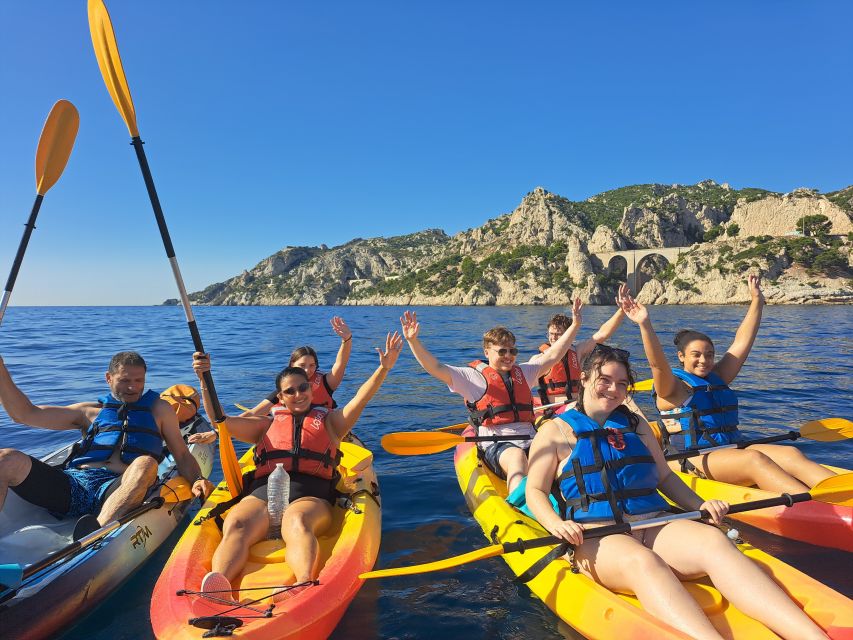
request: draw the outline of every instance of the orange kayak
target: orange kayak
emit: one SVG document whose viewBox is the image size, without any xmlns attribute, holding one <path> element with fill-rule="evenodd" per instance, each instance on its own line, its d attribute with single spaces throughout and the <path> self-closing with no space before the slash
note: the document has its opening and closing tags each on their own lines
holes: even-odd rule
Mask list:
<svg viewBox="0 0 853 640">
<path fill-rule="evenodd" d="M 198 595 L 202 578 L 210 570 L 212 555 L 221 540 L 221 533 L 213 519 L 191 524 L 178 543 L 155 586 L 150 609 L 152 627 L 157 638 L 172 640 L 201 638 L 211 628 L 217 634 L 249 639 L 297 638 L 304 640 L 328 638 L 363 582 L 358 575 L 373 568 L 379 550 L 381 527 L 381 513 L 376 476 L 372 466 L 372 454 L 359 444 L 345 442 L 340 445 L 344 455 L 339 470 L 341 477 L 338 488 L 346 497 L 340 499 L 334 509 L 332 528 L 319 539 L 322 567 L 317 585 L 310 586 L 290 597 L 273 602 L 272 595 L 282 591 L 281 586 L 294 583 L 294 576 L 284 559 L 284 543 L 280 540 L 264 540 L 252 546 L 246 568 L 233 585 L 241 598 L 239 603 L 213 601 Z M 216 489 L 200 513 L 201 518 L 215 505 L 231 498 L 224 481 Z M 252 469 L 251 449 L 240 460 L 243 472 Z"/>
</svg>

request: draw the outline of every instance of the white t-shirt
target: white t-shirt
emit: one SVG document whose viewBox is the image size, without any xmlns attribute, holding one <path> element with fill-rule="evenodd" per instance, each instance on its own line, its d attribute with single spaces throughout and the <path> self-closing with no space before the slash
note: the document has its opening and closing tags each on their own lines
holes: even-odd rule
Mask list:
<svg viewBox="0 0 853 640">
<path fill-rule="evenodd" d="M 466 402 L 473 403 L 482 397 L 488 386 L 484 375 L 471 366 L 462 367 L 448 366 L 451 376 L 451 385 L 447 386 L 451 392 L 461 395 Z M 492 427 L 479 427 L 478 435 L 528 435 L 532 438 L 535 434 L 535 430 L 531 422 L 516 422 Z M 527 383 L 531 389 L 537 385 L 541 364 L 527 362 L 518 365 Z M 530 447 L 530 440 L 521 440 L 512 442 L 525 449 Z M 481 443 L 483 449 L 495 443 Z"/>
</svg>

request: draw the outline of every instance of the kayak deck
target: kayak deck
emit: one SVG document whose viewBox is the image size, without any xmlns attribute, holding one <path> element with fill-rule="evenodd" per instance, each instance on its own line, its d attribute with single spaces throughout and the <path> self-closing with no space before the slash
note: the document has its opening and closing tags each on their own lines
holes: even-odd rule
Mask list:
<svg viewBox="0 0 853 640">
<path fill-rule="evenodd" d="M 378 554 L 381 529 L 381 509 L 378 499 L 378 487 L 369 452 L 359 446 L 344 442 L 341 446 L 344 456 L 341 465 L 342 477 L 337 489 L 350 496 L 347 501 L 339 500 L 333 511 L 333 523 L 325 534 L 319 537 L 321 570 L 318 584 L 309 586 L 290 597 L 272 597 L 294 582 L 294 574 L 285 561 L 283 540 L 264 540 L 251 547 L 249 560 L 233 586 L 240 599 L 240 605 L 212 601 L 197 594 L 203 577 L 211 569 L 211 558 L 221 539 L 221 533 L 213 519 L 191 525 L 180 540 L 156 584 L 151 603 L 151 621 L 157 638 L 201 638 L 206 629 L 190 624 L 190 620 L 198 618 L 234 618 L 221 623 L 227 627 L 229 622 L 239 624 L 230 631 L 235 638 L 326 638 L 333 630 L 363 582 L 357 575 L 372 568 Z M 224 483 L 219 485 L 199 515 L 203 516 L 212 506 L 231 497 Z M 252 453 L 250 449 L 240 460 L 243 473 L 252 468 Z M 355 468 L 345 468 L 355 460 Z"/>
<path fill-rule="evenodd" d="M 531 591 L 562 619 L 587 638 L 684 638 L 688 636 L 645 612 L 634 595 L 613 593 L 581 574 L 572 573 L 570 563 L 563 557 L 552 562 L 527 584 Z M 457 447 L 455 459 L 458 480 L 469 507 L 488 539 L 497 543 L 529 539 L 549 535 L 540 525 L 506 503 L 506 486 L 478 460 L 475 445 L 467 443 Z M 849 599 L 753 547 L 745 543 L 740 549 L 774 577 L 811 617 L 834 638 L 853 638 L 853 604 Z M 706 578 L 683 583 L 720 633 L 727 638 L 777 638 L 774 633 L 727 602 Z M 545 548 L 502 555 L 504 560 L 518 577 L 551 549 Z"/>
</svg>

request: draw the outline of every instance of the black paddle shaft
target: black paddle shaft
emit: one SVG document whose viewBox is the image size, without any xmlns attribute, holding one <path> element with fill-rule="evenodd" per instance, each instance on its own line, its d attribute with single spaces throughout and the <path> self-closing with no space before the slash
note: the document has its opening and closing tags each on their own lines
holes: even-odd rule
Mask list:
<svg viewBox="0 0 853 640">
<path fill-rule="evenodd" d="M 796 503 L 811 500 L 812 496 L 807 492 L 792 495 L 784 494 L 778 497 L 764 499 L 732 505 L 728 510 L 728 514 L 732 514 L 776 506 L 785 506 L 789 507 Z M 527 540 L 519 539 L 515 542 L 503 543 L 503 553 L 518 552 L 522 553 L 526 550 L 546 546 L 551 546 L 564 543 L 563 539 L 556 536 L 548 536 Z M 635 529 L 646 528 L 650 525 L 643 526 L 643 521 L 633 523 L 620 523 L 584 530 L 584 538 L 595 538 L 615 534 L 627 533 Z M 681 519 L 689 519 L 696 520 L 710 517 L 710 513 L 704 509 L 691 512 L 675 514 L 670 518 L 674 521 Z M 655 519 L 658 525 L 666 524 L 667 517 Z"/>
<path fill-rule="evenodd" d="M 725 445 L 703 449 L 699 449 L 691 451 L 678 452 L 665 455 L 667 461 L 687 459 L 688 458 L 711 453 L 716 450 L 735 449 L 742 449 L 755 444 L 765 444 L 788 440 L 795 440 L 801 437 L 800 431 L 791 431 L 787 433 L 734 443 L 730 445 Z"/>
<path fill-rule="evenodd" d="M 187 319 L 188 324 L 195 350 L 202 353 L 206 353 L 198 330 L 186 292 L 183 280 L 178 269 L 174 248 L 156 190 L 148 162 L 143 147 L 144 143 L 139 136 L 134 136 L 131 141 L 132 146 L 134 147 L 157 223 L 167 256 L 171 264 Z M 208 371 L 203 373 L 203 379 L 214 409 L 214 422 L 221 423 L 225 418 L 222 408 L 217 395 L 211 373 Z"/>
<path fill-rule="evenodd" d="M 25 226 L 25 230 L 19 245 L 17 253 L 10 273 L 6 284 L 5 291 L 11 293 L 15 283 L 32 232 L 35 228 L 35 222 L 44 196 L 41 194 L 37 194 L 30 216 Z"/>
</svg>

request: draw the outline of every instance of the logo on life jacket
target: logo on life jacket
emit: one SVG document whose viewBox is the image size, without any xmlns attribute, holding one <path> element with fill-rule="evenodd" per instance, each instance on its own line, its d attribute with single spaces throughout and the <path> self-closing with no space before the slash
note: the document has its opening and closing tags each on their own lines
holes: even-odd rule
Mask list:
<svg viewBox="0 0 853 640">
<path fill-rule="evenodd" d="M 621 451 L 625 449 L 626 445 L 624 437 L 621 431 L 615 428 L 608 427 L 604 429 L 608 432 L 607 439 L 608 444 L 617 451 Z"/>
</svg>

